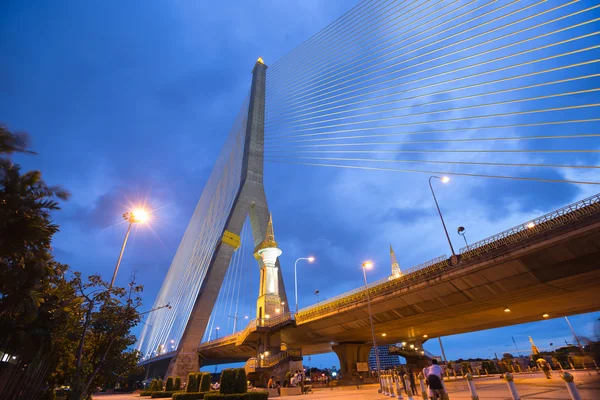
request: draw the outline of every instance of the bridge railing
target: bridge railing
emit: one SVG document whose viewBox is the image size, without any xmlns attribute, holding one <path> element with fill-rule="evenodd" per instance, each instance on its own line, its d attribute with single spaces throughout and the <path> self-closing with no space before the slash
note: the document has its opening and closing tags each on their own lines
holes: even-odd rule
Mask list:
<svg viewBox="0 0 600 400">
<path fill-rule="evenodd" d="M 556 227 L 593 214 L 600 211 L 600 193 L 559 209 L 534 219 L 462 248 L 460 252 L 463 259 L 467 259 L 476 256 L 503 246 L 519 242 L 532 236 Z"/>
<path fill-rule="evenodd" d="M 522 240 L 577 220 L 596 214 L 600 211 L 600 193 L 564 207 L 480 241 L 461 249 L 461 257 L 463 261 L 507 245 L 517 243 Z M 434 272 L 447 268 L 449 264 L 445 255 L 403 271 L 401 277 L 391 277 L 378 280 L 368 285 L 369 295 L 374 296 L 383 291 L 417 280 Z M 350 305 L 358 301 L 362 301 L 366 298 L 365 287 L 360 287 L 314 305 L 301 309 L 295 318 L 298 324 L 314 318 L 323 313 L 331 312 L 331 309 Z"/>
</svg>

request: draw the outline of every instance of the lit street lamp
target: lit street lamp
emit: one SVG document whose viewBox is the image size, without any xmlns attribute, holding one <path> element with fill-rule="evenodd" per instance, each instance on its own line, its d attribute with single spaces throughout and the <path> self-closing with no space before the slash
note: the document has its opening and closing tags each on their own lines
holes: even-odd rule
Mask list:
<svg viewBox="0 0 600 400">
<path fill-rule="evenodd" d="M 434 178 L 438 179 L 445 183 L 449 182 L 450 178 L 446 176 L 442 177 L 435 176 L 431 176 L 429 179 L 429 184 L 435 203 L 442 223 L 444 231 L 451 249 L 452 255 L 455 256 L 455 252 L 450 239 L 440 208 L 432 186 L 431 179 Z"/>
<path fill-rule="evenodd" d="M 295 306 L 296 304 L 295 310 L 297 314 L 298 311 L 298 298 L 297 277 L 297 265 L 298 261 L 302 260 L 306 260 L 311 263 L 315 260 L 315 258 L 311 256 L 312 257 L 303 258 L 299 258 L 295 261 L 294 268 L 295 289 Z"/>
<path fill-rule="evenodd" d="M 315 293 L 317 300 L 317 305 L 319 302 L 319 295 L 320 291 L 317 289 L 316 291 L 315 289 Z"/>
<path fill-rule="evenodd" d="M 370 297 L 368 287 L 366 274 L 366 270 L 373 267 L 373 263 L 371 261 L 367 261 L 362 264 L 362 266 L 366 295 L 367 297 L 369 317 L 372 334 L 373 344 L 375 352 L 377 370 L 378 374 L 378 378 L 380 378 L 381 374 L 379 354 L 374 330 L 374 326 L 372 316 Z"/>
<path fill-rule="evenodd" d="M 220 327 L 216 327 L 216 338 L 218 341 L 219 337 L 219 333 Z"/>
<path fill-rule="evenodd" d="M 113 287 L 123 255 L 132 226 L 135 223 L 141 223 L 145 222 L 149 219 L 149 215 L 147 211 L 143 209 L 137 209 L 123 214 L 123 218 L 129 223 L 127 231 L 122 246 L 115 269 L 112 278 L 109 288 L 111 289 Z"/>
</svg>

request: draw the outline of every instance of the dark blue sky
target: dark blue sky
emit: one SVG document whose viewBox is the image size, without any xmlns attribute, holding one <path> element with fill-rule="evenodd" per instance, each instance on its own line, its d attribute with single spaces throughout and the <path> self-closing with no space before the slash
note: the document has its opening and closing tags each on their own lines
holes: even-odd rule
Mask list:
<svg viewBox="0 0 600 400">
<path fill-rule="evenodd" d="M 53 242 L 57 259 L 85 273 L 99 273 L 109 279 L 126 229 L 120 216 L 131 205 L 146 201 L 156 211 L 151 226 L 137 229 L 129 242 L 118 281 L 123 284 L 134 269 L 145 288 L 145 303 L 150 309 L 217 155 L 249 88 L 251 68 L 259 55 L 268 64 L 274 62 L 357 3 L 353 1 L 232 1 L 224 3 L 181 1 L 159 2 L 104 2 L 52 1 L 31 3 L 8 0 L 0 4 L 0 121 L 12 130 L 29 132 L 37 156 L 19 156 L 16 160 L 27 169 L 41 169 L 49 184 L 61 184 L 74 195 L 54 217 L 62 229 Z M 299 285 L 301 307 L 315 302 L 314 290 L 320 289 L 322 300 L 361 285 L 360 263 L 369 257 L 377 263 L 370 279 L 376 280 L 389 274 L 388 246 L 392 242 L 402 267 L 406 268 L 449 252 L 427 186 L 427 176 L 315 169 L 311 167 L 267 165 L 265 180 L 267 195 L 275 221 L 275 231 L 283 254 L 281 260 L 289 297 L 293 298 L 293 260 L 312 253 L 319 259 L 314 265 L 304 265 Z M 475 241 L 596 192 L 598 188 L 538 183 L 488 181 L 475 178 L 457 178 L 437 192 L 449 227 L 466 226 L 468 240 Z M 512 351 L 512 335 L 525 350 L 529 334 L 545 348 L 545 342 L 571 340 L 567 325 L 561 319 L 446 338 L 447 357 L 489 356 L 492 352 Z M 581 335 L 591 336 L 599 313 L 573 317 L 573 325 Z M 338 362 L 334 355 L 314 357 L 312 363 L 327 366 Z M 433 340 L 425 348 L 440 353 Z M 460 247 L 461 237 L 452 236 L 456 247 Z"/>
</svg>

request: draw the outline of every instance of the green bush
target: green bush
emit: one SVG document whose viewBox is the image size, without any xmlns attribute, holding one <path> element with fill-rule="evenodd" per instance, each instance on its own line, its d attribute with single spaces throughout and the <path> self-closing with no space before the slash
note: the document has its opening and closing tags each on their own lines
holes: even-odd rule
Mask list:
<svg viewBox="0 0 600 400">
<path fill-rule="evenodd" d="M 211 374 L 209 373 L 202 373 L 201 378 L 199 386 L 199 391 L 202 392 L 206 392 L 210 391 L 211 379 Z"/>
<path fill-rule="evenodd" d="M 151 382 L 150 386 L 148 390 L 149 391 L 151 392 L 159 390 L 158 389 L 158 381 L 155 379 L 154 378 Z"/>
<path fill-rule="evenodd" d="M 253 392 L 248 392 L 247 395 L 249 396 L 249 400 L 267 400 L 269 395 L 269 392 L 267 391 L 251 391 Z"/>
<path fill-rule="evenodd" d="M 191 372 L 188 376 L 188 383 L 186 388 L 186 392 L 191 393 L 193 393 L 198 392 L 198 382 L 196 378 L 196 374 Z"/>
<path fill-rule="evenodd" d="M 174 393 L 172 397 L 173 400 L 202 400 L 209 393 L 203 392 L 192 392 L 188 393 L 180 392 L 178 393 Z M 211 393 L 217 393 L 215 392 L 208 392 Z"/>
<path fill-rule="evenodd" d="M 140 396 L 151 396 L 154 392 L 155 394 L 155 391 L 145 390 L 147 391 L 142 391 L 140 392 Z"/>
<path fill-rule="evenodd" d="M 175 393 L 179 393 L 180 392 L 172 391 L 156 391 L 158 392 L 154 392 L 151 394 L 151 398 L 171 398 Z"/>
<path fill-rule="evenodd" d="M 236 371 L 235 381 L 234 388 L 235 386 L 234 393 L 246 393 L 247 391 L 247 379 L 246 375 L 245 370 L 244 368 L 238 368 Z"/>
<path fill-rule="evenodd" d="M 181 381 L 180 377 L 176 377 L 175 379 L 174 386 L 173 390 L 177 391 L 181 390 Z"/>
<path fill-rule="evenodd" d="M 218 393 L 220 394 L 208 394 L 204 396 L 204 400 L 249 400 L 249 394 L 247 393 L 240 393 L 224 394 Z"/>
<path fill-rule="evenodd" d="M 285 376 L 285 381 L 283 385 L 284 387 L 288 387 L 290 384 L 290 383 L 292 376 L 291 372 L 287 372 Z"/>
<path fill-rule="evenodd" d="M 223 394 L 232 394 L 247 393 L 247 383 L 245 371 L 243 368 L 232 368 L 230 369 L 226 369 L 221 372 L 220 393 Z"/>
<path fill-rule="evenodd" d="M 167 392 L 171 392 L 174 391 L 173 383 L 173 379 L 172 377 L 168 377 L 165 387 L 165 391 Z"/>
</svg>

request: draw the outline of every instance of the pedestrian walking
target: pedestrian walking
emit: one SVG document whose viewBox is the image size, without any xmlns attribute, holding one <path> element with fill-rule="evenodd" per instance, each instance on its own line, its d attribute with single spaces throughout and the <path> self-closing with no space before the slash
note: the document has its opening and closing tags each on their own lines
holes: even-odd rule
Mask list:
<svg viewBox="0 0 600 400">
<path fill-rule="evenodd" d="M 411 367 L 408 367 L 407 374 L 408 372 L 411 387 L 413 396 L 414 395 L 419 395 L 416 383 L 415 374 Z"/>
<path fill-rule="evenodd" d="M 443 379 L 443 369 L 438 365 L 438 361 L 435 359 L 432 360 L 432 365 L 424 369 L 424 375 L 426 379 L 427 384 L 429 388 L 429 397 L 432 399 L 437 399 L 444 400 L 446 397 L 446 395 L 442 381 Z"/>
</svg>

